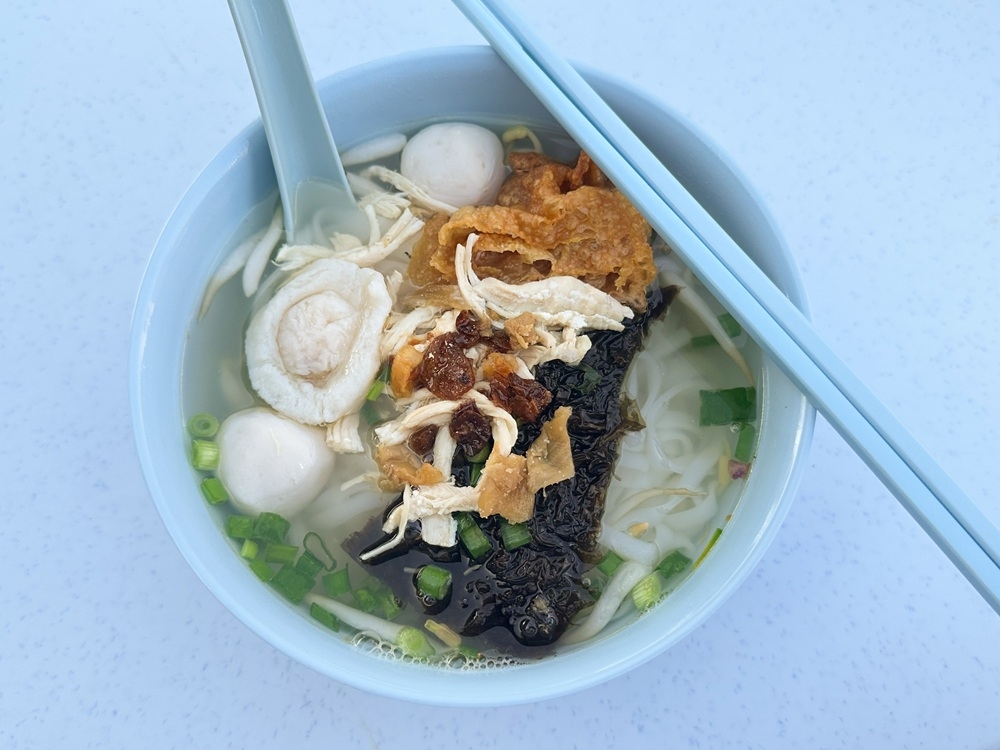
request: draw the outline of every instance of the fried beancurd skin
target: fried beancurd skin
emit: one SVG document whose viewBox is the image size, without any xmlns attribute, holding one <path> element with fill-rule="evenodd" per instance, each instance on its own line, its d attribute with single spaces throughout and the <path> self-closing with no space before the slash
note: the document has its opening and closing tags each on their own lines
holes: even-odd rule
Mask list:
<svg viewBox="0 0 1000 750">
<path fill-rule="evenodd" d="M 493 450 L 485 465 L 480 482 L 480 493 L 478 503 L 478 511 L 481 516 L 499 515 L 514 523 L 527 522 L 533 514 L 535 494 L 528 486 L 527 460 L 524 456 L 513 454 L 504 456 Z"/>
<path fill-rule="evenodd" d="M 505 181 L 494 206 L 463 207 L 446 219 L 443 214 L 432 216 L 415 246 L 409 272 L 413 283 L 454 282 L 454 254 L 457 243 L 464 243 L 471 232 L 480 235 L 473 252 L 473 270 L 481 277 L 495 277 L 509 283 L 518 284 L 556 276 L 572 276 L 594 286 L 640 313 L 646 305 L 645 291 L 656 276 L 648 223 L 622 194 L 614 188 L 584 152 L 572 168 L 535 153 L 512 153 L 509 161 L 514 173 Z"/>
<path fill-rule="evenodd" d="M 539 435 L 526 452 L 529 491 L 535 492 L 544 487 L 572 478 L 576 472 L 568 430 L 568 422 L 572 409 L 566 406 L 561 406 L 556 409 L 552 419 L 543 424 Z"/>
<path fill-rule="evenodd" d="M 401 491 L 406 484 L 415 485 L 425 485 L 436 484 L 444 481 L 444 477 L 440 471 L 417 455 L 405 444 L 381 445 L 376 449 L 374 457 L 381 474 L 379 485 L 383 491 Z"/>
</svg>

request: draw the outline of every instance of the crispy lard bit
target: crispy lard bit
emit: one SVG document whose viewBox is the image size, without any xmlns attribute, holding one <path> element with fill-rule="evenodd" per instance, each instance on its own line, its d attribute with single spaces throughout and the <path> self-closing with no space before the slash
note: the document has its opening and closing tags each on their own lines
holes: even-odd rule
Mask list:
<svg viewBox="0 0 1000 750">
<path fill-rule="evenodd" d="M 514 523 L 525 522 L 531 518 L 534 507 L 534 493 L 527 486 L 527 462 L 524 456 L 513 454 L 502 456 L 494 449 L 485 465 L 479 485 L 480 493 L 478 504 L 479 514 L 484 517 L 497 514 Z"/>
<path fill-rule="evenodd" d="M 413 345 L 404 345 L 393 358 L 390 370 L 390 384 L 393 394 L 396 398 L 407 397 L 412 394 L 416 384 L 418 375 L 418 369 L 423 356 Z"/>
<path fill-rule="evenodd" d="M 487 447 L 492 436 L 492 422 L 478 408 L 474 402 L 470 400 L 460 405 L 453 414 L 449 425 L 450 432 L 466 459 L 470 459 Z"/>
<path fill-rule="evenodd" d="M 540 414 L 552 400 L 552 394 L 542 385 L 535 380 L 523 378 L 516 374 L 516 359 L 511 355 L 490 353 L 483 362 L 483 372 L 490 385 L 489 398 L 494 404 L 510 413 L 513 417 L 521 422 L 534 423 Z"/>
<path fill-rule="evenodd" d="M 375 450 L 375 460 L 381 472 L 379 483 L 382 491 L 401 491 L 405 484 L 416 485 L 436 484 L 445 480 L 442 472 L 419 457 L 404 444 L 387 446 L 381 445 Z"/>
<path fill-rule="evenodd" d="M 525 349 L 539 341 L 538 333 L 535 328 L 535 317 L 531 313 L 525 312 L 504 322 L 504 329 L 509 336 L 511 342 L 520 349 Z"/>
<path fill-rule="evenodd" d="M 449 215 L 445 213 L 436 213 L 428 218 L 411 251 L 411 260 L 407 269 L 407 277 L 414 285 L 422 287 L 429 284 L 436 284 L 444 282 L 455 284 L 454 268 L 450 273 L 442 273 L 434 261 L 435 256 L 439 251 L 438 236 L 439 230 L 449 221 Z"/>
<path fill-rule="evenodd" d="M 474 232 L 480 236 L 473 251 L 473 270 L 481 277 L 494 277 L 515 284 L 561 275 L 577 277 L 640 312 L 645 309 L 645 290 L 657 275 L 649 244 L 650 226 L 622 194 L 612 187 L 584 153 L 572 168 L 537 154 L 511 154 L 510 162 L 514 172 L 503 185 L 495 206 L 462 207 L 443 223 L 438 215 L 428 222 L 414 250 L 410 274 L 414 283 L 454 282 L 454 248 Z"/>
<path fill-rule="evenodd" d="M 552 418 L 543 424 L 539 435 L 526 452 L 528 478 L 528 487 L 532 492 L 573 477 L 575 473 L 575 469 L 568 429 L 568 420 L 572 411 L 571 407 L 562 406 L 557 408 Z"/>
<path fill-rule="evenodd" d="M 475 383 L 475 370 L 473 362 L 464 352 L 463 348 L 457 343 L 455 333 L 449 333 L 433 338 L 424 352 L 416 379 L 435 395 L 444 400 L 456 400 L 469 391 Z"/>
</svg>

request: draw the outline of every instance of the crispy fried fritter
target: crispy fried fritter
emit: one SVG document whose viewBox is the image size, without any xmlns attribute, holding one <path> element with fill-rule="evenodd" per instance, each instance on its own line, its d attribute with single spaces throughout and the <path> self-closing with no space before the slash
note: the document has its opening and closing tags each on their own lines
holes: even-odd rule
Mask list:
<svg viewBox="0 0 1000 750">
<path fill-rule="evenodd" d="M 574 276 L 606 292 L 639 312 L 645 309 L 645 291 L 656 275 L 649 243 L 651 228 L 629 201 L 612 186 L 584 152 L 572 168 L 538 154 L 513 153 L 509 158 L 513 173 L 505 182 L 494 206 L 463 207 L 449 217 L 441 213 L 430 218 L 413 251 L 409 273 L 415 285 L 455 281 L 454 258 L 456 244 L 464 243 L 471 232 L 480 235 L 473 251 L 473 268 L 480 277 L 494 277 L 515 284 L 556 276 Z"/>
</svg>

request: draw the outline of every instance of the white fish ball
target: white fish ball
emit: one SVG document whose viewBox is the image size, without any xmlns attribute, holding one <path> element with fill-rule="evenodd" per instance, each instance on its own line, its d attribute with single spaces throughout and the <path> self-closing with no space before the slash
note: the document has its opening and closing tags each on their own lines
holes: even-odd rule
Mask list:
<svg viewBox="0 0 1000 750">
<path fill-rule="evenodd" d="M 263 407 L 255 407 L 234 413 L 222 422 L 216 438 L 220 451 L 218 476 L 229 493 L 231 501 L 242 511 L 253 514 L 270 511 L 290 518 L 299 513 L 319 495 L 330 479 L 334 466 L 334 454 L 325 444 L 325 431 L 321 428 L 300 424 Z"/>
<path fill-rule="evenodd" d="M 458 207 L 472 205 L 492 204 L 506 175 L 503 154 L 503 146 L 496 134 L 478 125 L 467 123 L 438 123 L 426 127 L 411 138 L 402 151 L 400 173 L 428 192 L 433 198 Z"/>
</svg>

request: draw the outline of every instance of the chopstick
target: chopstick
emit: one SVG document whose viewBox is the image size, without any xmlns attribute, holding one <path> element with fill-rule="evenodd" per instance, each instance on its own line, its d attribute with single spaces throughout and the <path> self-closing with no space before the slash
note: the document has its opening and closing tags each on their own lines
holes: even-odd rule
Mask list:
<svg viewBox="0 0 1000 750">
<path fill-rule="evenodd" d="M 1000 615 L 1000 531 L 826 344 L 798 310 L 576 72 L 530 30 L 527 23 L 500 0 L 452 0 L 515 73 L 690 268 L 855 451 L 996 612 Z"/>
</svg>

